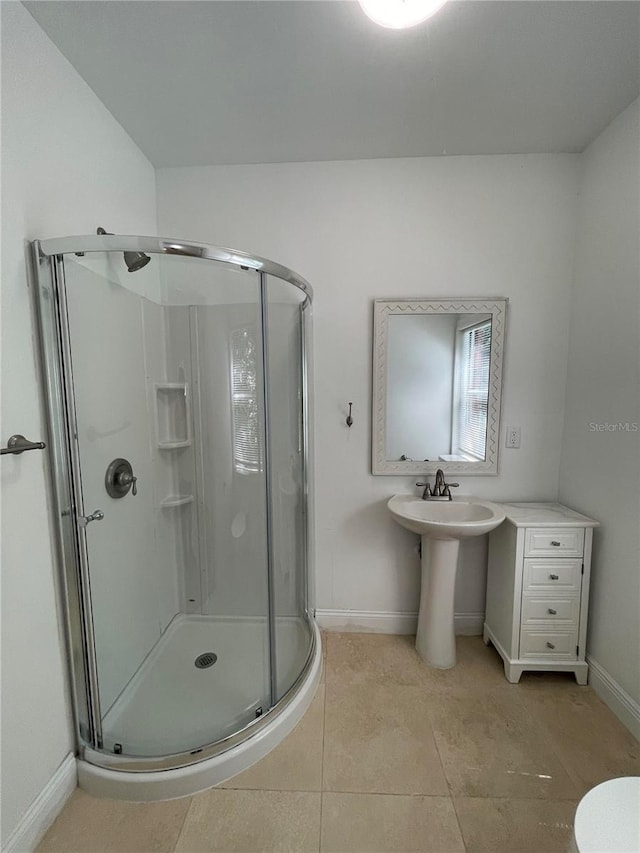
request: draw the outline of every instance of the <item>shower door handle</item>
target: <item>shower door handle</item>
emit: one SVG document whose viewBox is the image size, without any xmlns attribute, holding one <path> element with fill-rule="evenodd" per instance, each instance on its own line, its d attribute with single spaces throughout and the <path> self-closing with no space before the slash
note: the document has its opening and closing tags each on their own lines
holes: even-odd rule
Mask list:
<svg viewBox="0 0 640 853">
<path fill-rule="evenodd" d="M 82 516 L 79 517 L 79 522 L 84 529 L 90 522 L 96 521 L 100 521 L 104 519 L 104 512 L 99 509 L 89 515 L 84 517 Z"/>
</svg>

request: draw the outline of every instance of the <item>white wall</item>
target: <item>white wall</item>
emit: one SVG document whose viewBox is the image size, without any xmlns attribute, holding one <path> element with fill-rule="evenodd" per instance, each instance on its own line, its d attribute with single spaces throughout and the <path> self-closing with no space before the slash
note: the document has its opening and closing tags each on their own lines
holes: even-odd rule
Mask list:
<svg viewBox="0 0 640 853">
<path fill-rule="evenodd" d="M 148 233 L 156 232 L 154 172 L 150 164 L 19 3 L 2 2 L 2 413 L 1 442 L 17 431 L 34 440 L 46 437 L 38 389 L 30 293 L 26 281 L 25 240 L 59 235 L 92 233 L 98 224 L 119 232 Z M 74 750 L 48 511 L 44 453 L 34 452 L 2 460 L 2 846 L 70 749 Z"/>
<path fill-rule="evenodd" d="M 441 158 L 170 169 L 158 170 L 159 233 L 247 249 L 286 264 L 310 280 L 314 288 L 317 608 L 396 612 L 417 610 L 419 571 L 415 537 L 392 522 L 384 505 L 392 493 L 414 491 L 414 478 L 374 477 L 370 475 L 370 414 L 373 298 L 476 295 L 509 297 L 502 424 L 522 427 L 522 449 L 502 451 L 499 477 L 461 478 L 461 491 L 499 499 L 556 499 L 567 361 L 567 339 L 579 163 L 577 154 Z M 463 553 L 455 610 L 484 611 L 485 543 L 478 543 Z M 354 427 L 346 428 L 347 402 L 353 401 Z"/>
<path fill-rule="evenodd" d="M 565 423 L 560 472 L 560 500 L 601 521 L 602 527 L 595 532 L 588 652 L 635 702 L 640 704 L 640 574 L 638 565 L 640 516 L 640 432 L 617 430 L 617 424 L 640 423 L 640 104 L 638 100 L 613 121 L 584 153 L 571 323 Z"/>
</svg>

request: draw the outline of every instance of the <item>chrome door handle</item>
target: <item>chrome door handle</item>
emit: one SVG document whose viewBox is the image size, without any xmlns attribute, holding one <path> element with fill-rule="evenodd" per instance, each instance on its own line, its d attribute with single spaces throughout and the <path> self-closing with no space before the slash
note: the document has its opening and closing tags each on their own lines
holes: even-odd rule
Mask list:
<svg viewBox="0 0 640 853">
<path fill-rule="evenodd" d="M 18 455 L 28 450 L 40 449 L 44 449 L 46 446 L 44 442 L 32 442 L 28 440 L 21 434 L 14 434 L 9 439 L 7 443 L 7 447 L 0 449 L 0 455 L 11 454 Z"/>
<path fill-rule="evenodd" d="M 86 528 L 89 523 L 95 521 L 100 521 L 104 519 L 104 512 L 99 509 L 89 515 L 84 517 L 80 517 L 79 520 L 82 526 Z"/>
</svg>

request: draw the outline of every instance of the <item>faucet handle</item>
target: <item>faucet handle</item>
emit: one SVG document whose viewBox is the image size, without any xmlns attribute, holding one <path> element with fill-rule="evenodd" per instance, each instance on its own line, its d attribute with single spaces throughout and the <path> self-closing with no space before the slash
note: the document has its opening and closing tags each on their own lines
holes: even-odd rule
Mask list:
<svg viewBox="0 0 640 853">
<path fill-rule="evenodd" d="M 431 489 L 429 482 L 428 481 L 424 483 L 420 482 L 415 484 L 419 487 L 424 487 L 422 498 L 426 499 L 434 494 Z"/>
</svg>

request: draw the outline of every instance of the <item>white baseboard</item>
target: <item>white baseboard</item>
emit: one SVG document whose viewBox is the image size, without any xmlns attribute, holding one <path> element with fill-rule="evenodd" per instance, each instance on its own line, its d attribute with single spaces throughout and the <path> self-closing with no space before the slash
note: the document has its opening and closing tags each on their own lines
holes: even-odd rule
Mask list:
<svg viewBox="0 0 640 853">
<path fill-rule="evenodd" d="M 589 668 L 589 684 L 603 701 L 639 741 L 640 739 L 640 706 L 611 676 L 598 662 L 589 656 L 586 657 Z"/>
<path fill-rule="evenodd" d="M 3 853 L 32 853 L 42 838 L 62 809 L 65 803 L 77 786 L 77 769 L 75 755 L 69 753 L 45 787 L 32 803 L 12 833 L 3 849 Z"/>
<path fill-rule="evenodd" d="M 338 632 L 385 633 L 392 634 L 415 634 L 417 626 L 417 613 L 409 612 L 387 612 L 322 609 L 316 609 L 315 614 L 318 625 L 324 630 Z M 484 613 L 456 613 L 454 616 L 456 635 L 482 635 Z"/>
<path fill-rule="evenodd" d="M 481 636 L 483 632 L 483 627 L 485 616 L 485 612 L 469 612 L 465 613 L 454 613 L 455 635 L 477 636 Z"/>
</svg>

